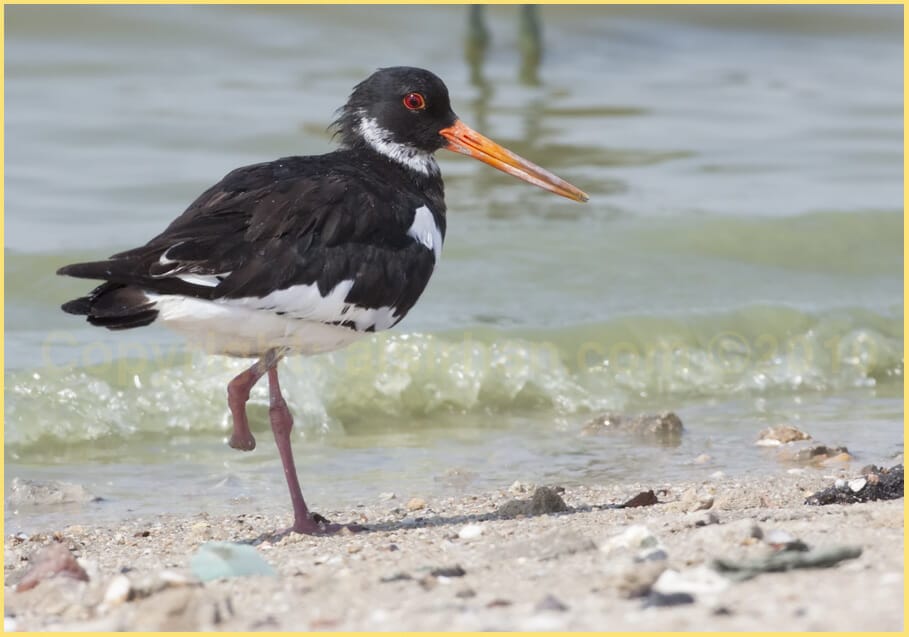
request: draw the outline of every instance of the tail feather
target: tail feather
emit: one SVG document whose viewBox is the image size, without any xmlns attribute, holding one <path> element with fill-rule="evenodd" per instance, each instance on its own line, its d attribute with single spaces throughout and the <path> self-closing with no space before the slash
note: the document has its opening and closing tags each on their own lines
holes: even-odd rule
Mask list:
<svg viewBox="0 0 909 637">
<path fill-rule="evenodd" d="M 126 329 L 148 325 L 158 317 L 158 310 L 154 309 L 154 304 L 139 287 L 109 282 L 98 287 L 87 296 L 72 300 L 62 305 L 63 311 L 71 314 L 85 315 L 90 324 L 105 327 L 112 330 Z M 60 269 L 65 270 L 73 266 Z"/>
<path fill-rule="evenodd" d="M 58 269 L 56 273 L 59 275 L 64 275 L 78 278 L 99 279 L 105 280 L 113 277 L 115 261 L 108 260 L 93 262 L 77 263 L 64 266 Z"/>
</svg>

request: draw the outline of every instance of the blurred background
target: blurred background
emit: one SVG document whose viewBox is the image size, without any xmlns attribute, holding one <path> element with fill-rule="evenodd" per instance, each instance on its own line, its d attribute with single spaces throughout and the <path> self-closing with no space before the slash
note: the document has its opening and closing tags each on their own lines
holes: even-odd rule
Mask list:
<svg viewBox="0 0 909 637">
<path fill-rule="evenodd" d="M 592 196 L 588 205 L 572 204 L 455 154 L 439 153 L 450 207 L 445 251 L 427 292 L 400 327 L 335 354 L 288 360 L 282 382 L 297 424 L 295 445 L 303 490 L 316 510 L 349 505 L 391 490 L 403 497 L 505 487 L 514 480 L 564 484 L 640 480 L 656 485 L 677 479 L 781 470 L 774 457 L 751 446 L 760 427 L 794 423 L 828 444 L 846 444 L 860 463 L 888 461 L 903 445 L 903 7 L 541 7 L 535 12 L 515 6 L 285 7 L 6 7 L 5 477 L 8 491 L 12 478 L 77 482 L 106 500 L 73 511 L 6 507 L 7 530 L 40 526 L 59 516 L 100 518 L 172 510 L 286 509 L 285 486 L 268 428 L 265 383 L 254 392 L 250 410 L 260 447 L 248 455 L 227 448 L 226 382 L 249 362 L 197 355 L 162 327 L 114 334 L 61 313 L 58 304 L 88 290 L 91 283 L 54 276 L 56 267 L 138 246 L 163 229 L 194 197 L 234 167 L 288 155 L 324 153 L 333 147 L 326 128 L 354 85 L 380 66 L 413 65 L 431 69 L 447 82 L 455 110 L 469 125 L 576 184 Z M 689 430 L 677 445 L 651 445 L 628 439 L 578 435 L 585 421 L 606 410 L 628 413 L 674 410 Z"/>
</svg>

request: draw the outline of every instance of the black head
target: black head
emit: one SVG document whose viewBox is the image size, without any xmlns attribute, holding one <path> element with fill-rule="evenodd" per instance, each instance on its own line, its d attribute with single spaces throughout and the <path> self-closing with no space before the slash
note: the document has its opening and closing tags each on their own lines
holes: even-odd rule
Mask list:
<svg viewBox="0 0 909 637">
<path fill-rule="evenodd" d="M 459 120 L 452 110 L 447 89 L 442 80 L 429 71 L 412 67 L 381 68 L 355 87 L 334 125 L 335 132 L 349 148 L 368 148 L 405 167 L 412 173 L 430 177 L 430 181 L 441 183 L 433 153 L 441 148 L 468 155 L 528 182 L 577 201 L 587 201 L 587 195 L 562 179 L 511 152 L 473 130 Z"/>
<path fill-rule="evenodd" d="M 451 108 L 448 91 L 441 79 L 427 70 L 411 67 L 391 67 L 380 69 L 356 86 L 334 125 L 336 133 L 347 147 L 365 143 L 379 150 L 384 147 L 386 151 L 412 149 L 414 153 L 430 154 L 446 145 L 446 140 L 440 135 L 440 131 L 451 126 L 458 119 Z"/>
</svg>

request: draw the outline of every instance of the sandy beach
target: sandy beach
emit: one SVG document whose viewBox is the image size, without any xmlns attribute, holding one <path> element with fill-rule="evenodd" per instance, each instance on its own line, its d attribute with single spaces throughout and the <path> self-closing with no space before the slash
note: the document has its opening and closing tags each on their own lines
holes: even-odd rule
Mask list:
<svg viewBox="0 0 909 637">
<path fill-rule="evenodd" d="M 114 527 L 79 525 L 32 535 L 7 536 L 5 543 L 6 628 L 18 630 L 294 630 L 687 630 L 900 631 L 903 627 L 903 499 L 841 505 L 807 506 L 805 496 L 830 485 L 840 471 L 801 469 L 760 478 L 732 479 L 718 474 L 705 482 L 685 484 L 634 484 L 563 488 L 551 484 L 544 505 L 564 512 L 512 516 L 533 499 L 537 486 L 517 483 L 492 492 L 438 500 L 382 495 L 346 511 L 319 511 L 333 521 L 365 524 L 365 532 L 321 537 L 274 535 L 290 520 L 259 515 L 160 517 L 128 520 Z M 199 581 L 190 566 L 191 556 L 212 540 L 250 545 L 276 573 Z M 718 573 L 713 562 L 720 558 L 730 563 L 767 558 L 787 543 L 803 555 L 848 549 L 860 555 L 831 566 L 760 574 L 743 582 Z M 23 592 L 15 589 L 42 548 L 55 544 L 67 547 L 89 581 L 56 575 Z M 659 503 L 641 507 L 616 508 L 639 494 L 653 489 Z"/>
</svg>

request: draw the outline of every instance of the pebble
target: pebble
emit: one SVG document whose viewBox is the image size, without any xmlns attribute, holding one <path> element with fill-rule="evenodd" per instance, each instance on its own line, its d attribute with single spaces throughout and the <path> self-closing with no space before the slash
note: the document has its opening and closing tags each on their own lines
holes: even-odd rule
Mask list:
<svg viewBox="0 0 909 637">
<path fill-rule="evenodd" d="M 512 518 L 520 516 L 539 515 L 568 511 L 568 507 L 555 488 L 545 487 L 538 487 L 530 500 L 513 499 L 503 504 L 497 509 L 496 514 L 505 518 Z"/>
<path fill-rule="evenodd" d="M 397 495 L 393 492 L 383 492 L 378 495 L 380 501 L 388 501 L 396 499 Z"/>
<path fill-rule="evenodd" d="M 118 605 L 128 600 L 131 589 L 131 582 L 125 575 L 119 574 L 113 578 L 107 588 L 103 598 L 103 603 L 108 606 L 113 606 Z"/>
<path fill-rule="evenodd" d="M 533 492 L 535 485 L 531 483 L 527 483 L 515 480 L 509 487 L 508 492 L 516 495 L 521 494 Z"/>
<path fill-rule="evenodd" d="M 688 593 L 683 592 L 666 594 L 653 591 L 645 598 L 643 608 L 656 607 L 670 607 L 695 603 L 695 597 Z"/>
<path fill-rule="evenodd" d="M 715 595 L 727 589 L 730 585 L 730 580 L 709 567 L 703 565 L 681 572 L 671 569 L 664 570 L 653 586 L 653 591 L 667 595 L 679 593 L 686 593 L 692 595 Z"/>
<path fill-rule="evenodd" d="M 622 572 L 617 587 L 620 594 L 626 598 L 634 598 L 643 597 L 649 594 L 653 585 L 667 567 L 665 559 L 658 561 L 648 561 L 636 563 Z"/>
<path fill-rule="evenodd" d="M 581 435 L 593 435 L 619 433 L 631 434 L 646 439 L 666 444 L 678 444 L 684 432 L 684 427 L 679 417 L 674 412 L 665 412 L 657 414 L 643 414 L 633 417 L 629 417 L 613 412 L 608 412 L 589 421 L 581 430 Z"/>
<path fill-rule="evenodd" d="M 534 493 L 531 502 L 530 513 L 533 515 L 539 515 L 551 513 L 569 511 L 568 507 L 556 489 L 548 487 L 538 487 Z"/>
<path fill-rule="evenodd" d="M 699 493 L 696 488 L 690 488 L 683 493 L 679 500 L 678 506 L 682 511 L 693 512 L 707 510 L 713 507 L 714 503 L 714 496 L 709 493 Z"/>
<path fill-rule="evenodd" d="M 461 577 L 467 574 L 466 572 L 459 564 L 452 567 L 444 567 L 436 568 L 430 571 L 430 575 L 437 577 L 446 577 L 444 578 Z"/>
<path fill-rule="evenodd" d="M 30 568 L 16 587 L 16 591 L 25 591 L 35 587 L 41 581 L 58 575 L 87 582 L 89 578 L 86 572 L 66 546 L 59 543 L 55 543 L 41 550 L 30 559 Z"/>
<path fill-rule="evenodd" d="M 760 431 L 758 440 L 754 443 L 759 446 L 777 446 L 795 441 L 806 440 L 810 440 L 812 436 L 790 425 L 780 425 Z"/>
<path fill-rule="evenodd" d="M 719 518 L 713 511 L 696 511 L 694 512 L 687 513 L 684 519 L 686 526 L 693 527 L 704 527 L 719 523 Z"/>
<path fill-rule="evenodd" d="M 621 533 L 612 537 L 599 545 L 600 551 L 607 554 L 607 555 L 623 549 L 637 550 L 642 549 L 650 549 L 659 547 L 659 542 L 655 535 L 646 527 L 642 525 L 632 525 L 627 528 Z"/>
<path fill-rule="evenodd" d="M 569 606 L 553 595 L 548 593 L 544 598 L 537 603 L 535 607 L 535 611 L 549 611 L 564 612 L 569 610 Z"/>
<path fill-rule="evenodd" d="M 788 532 L 780 529 L 773 529 L 764 534 L 763 541 L 772 547 L 776 550 L 792 550 L 807 551 L 809 547 L 803 542 Z"/>
<path fill-rule="evenodd" d="M 649 490 L 644 492 L 641 492 L 620 505 L 621 508 L 633 508 L 638 507 L 651 506 L 659 503 L 659 500 L 653 490 Z"/>
<path fill-rule="evenodd" d="M 466 540 L 479 538 L 483 534 L 484 530 L 483 526 L 476 524 L 468 524 L 461 528 L 458 533 L 458 538 Z"/>
<path fill-rule="evenodd" d="M 712 460 L 711 456 L 705 453 L 697 456 L 693 461 L 694 464 L 706 464 Z"/>
<path fill-rule="evenodd" d="M 421 510 L 426 508 L 426 501 L 423 499 L 418 497 L 414 497 L 407 502 L 406 507 L 408 511 L 416 511 Z"/>
<path fill-rule="evenodd" d="M 853 492 L 856 493 L 860 491 L 865 487 L 868 482 L 867 478 L 861 477 L 849 481 L 848 484 L 849 489 Z"/>
</svg>

